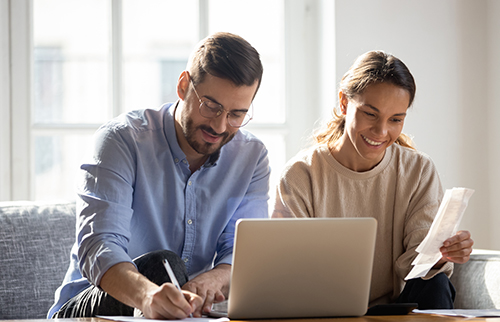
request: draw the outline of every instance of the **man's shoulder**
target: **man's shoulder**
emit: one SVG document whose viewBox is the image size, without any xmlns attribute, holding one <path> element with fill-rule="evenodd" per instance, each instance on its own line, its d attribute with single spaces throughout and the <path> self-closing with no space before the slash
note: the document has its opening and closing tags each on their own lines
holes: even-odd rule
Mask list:
<svg viewBox="0 0 500 322">
<path fill-rule="evenodd" d="M 150 108 L 133 110 L 122 114 L 115 118 L 109 121 L 106 125 L 111 128 L 118 129 L 122 129 L 127 128 L 131 130 L 138 131 L 156 130 L 157 129 L 163 128 L 164 120 L 165 115 L 168 113 L 168 110 L 172 103 L 168 103 L 163 105 L 158 108 Z"/>
<path fill-rule="evenodd" d="M 248 166 L 267 163 L 267 159 L 268 151 L 263 141 L 248 131 L 243 130 L 239 130 L 235 135 L 232 140 L 223 146 L 217 163 L 228 166 L 232 164 L 243 165 Z"/>
<path fill-rule="evenodd" d="M 251 132 L 247 130 L 240 129 L 235 135 L 231 141 L 226 144 L 222 149 L 227 148 L 231 149 L 236 148 L 236 149 L 245 148 L 251 148 L 249 147 L 260 149 L 265 149 L 267 150 L 265 145 L 263 141 Z"/>
<path fill-rule="evenodd" d="M 122 114 L 106 122 L 99 128 L 98 132 L 110 135 L 116 134 L 129 136 L 128 135 L 135 136 L 145 132 L 162 130 L 165 125 L 165 117 L 168 117 L 169 113 L 169 108 L 173 103 L 169 103 L 154 109 L 152 108 L 133 110 Z"/>
</svg>

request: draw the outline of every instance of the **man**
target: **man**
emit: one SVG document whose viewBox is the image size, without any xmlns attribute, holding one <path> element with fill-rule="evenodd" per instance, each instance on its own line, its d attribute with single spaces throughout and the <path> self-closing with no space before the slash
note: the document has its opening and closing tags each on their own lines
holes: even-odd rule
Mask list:
<svg viewBox="0 0 500 322">
<path fill-rule="evenodd" d="M 166 104 L 158 110 L 141 110 L 122 115 L 101 127 L 96 134 L 96 144 L 92 162 L 82 164 L 83 183 L 78 192 L 77 211 L 77 239 L 72 249 L 70 266 L 62 285 L 56 292 L 56 302 L 48 313 L 48 317 L 73 317 L 101 315 L 131 315 L 140 311 L 146 318 L 184 318 L 190 315 L 197 317 L 210 311 L 212 304 L 223 300 L 228 296 L 235 223 L 241 217 L 267 217 L 268 190 L 270 170 L 265 146 L 255 137 L 239 128 L 247 124 L 252 114 L 252 102 L 260 84 L 263 70 L 258 52 L 241 37 L 227 33 L 218 33 L 203 40 L 191 57 L 186 71 L 182 72 L 177 83 L 178 102 Z M 165 259 L 171 264 L 182 287 L 182 293 L 171 283 L 163 265 Z"/>
</svg>

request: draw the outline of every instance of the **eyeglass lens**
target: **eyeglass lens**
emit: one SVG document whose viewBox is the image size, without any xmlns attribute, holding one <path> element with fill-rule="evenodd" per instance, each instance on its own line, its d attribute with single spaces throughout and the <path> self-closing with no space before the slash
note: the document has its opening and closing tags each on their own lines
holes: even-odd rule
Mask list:
<svg viewBox="0 0 500 322">
<path fill-rule="evenodd" d="M 236 128 L 241 127 L 245 125 L 249 122 L 251 118 L 248 112 L 227 112 L 227 120 L 229 125 Z M 202 101 L 200 105 L 200 111 L 201 115 L 207 118 L 215 118 L 220 116 L 224 112 L 224 108 L 221 105 L 217 104 L 217 106 L 210 106 L 206 101 Z"/>
</svg>

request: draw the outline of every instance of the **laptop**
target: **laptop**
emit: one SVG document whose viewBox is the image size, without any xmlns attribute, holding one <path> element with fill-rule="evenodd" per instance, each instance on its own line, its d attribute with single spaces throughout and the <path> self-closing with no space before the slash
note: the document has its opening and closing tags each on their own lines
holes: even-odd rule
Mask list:
<svg viewBox="0 0 500 322">
<path fill-rule="evenodd" d="M 257 319 L 359 316 L 365 315 L 368 307 L 371 277 L 374 255 L 377 221 L 373 218 L 293 218 L 288 219 L 239 219 L 236 228 L 230 290 L 228 302 L 228 318 L 233 319 Z"/>
</svg>

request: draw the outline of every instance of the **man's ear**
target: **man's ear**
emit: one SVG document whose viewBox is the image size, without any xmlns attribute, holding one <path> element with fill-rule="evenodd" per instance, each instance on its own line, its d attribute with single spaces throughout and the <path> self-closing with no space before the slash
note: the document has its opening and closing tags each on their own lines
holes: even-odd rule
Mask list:
<svg viewBox="0 0 500 322">
<path fill-rule="evenodd" d="M 180 75 L 178 79 L 177 86 L 177 94 L 180 99 L 183 100 L 185 99 L 189 85 L 190 78 L 189 72 L 185 70 Z"/>
<path fill-rule="evenodd" d="M 339 91 L 339 108 L 342 114 L 342 115 L 346 115 L 347 108 L 348 102 L 348 100 L 347 95 L 346 95 L 341 91 Z"/>
</svg>

